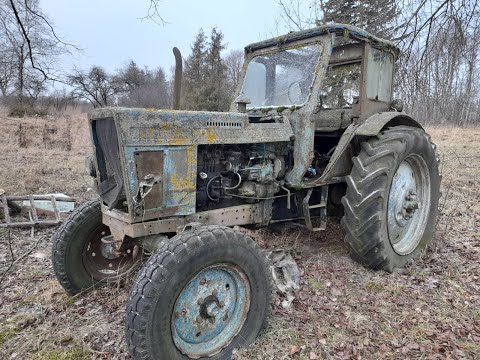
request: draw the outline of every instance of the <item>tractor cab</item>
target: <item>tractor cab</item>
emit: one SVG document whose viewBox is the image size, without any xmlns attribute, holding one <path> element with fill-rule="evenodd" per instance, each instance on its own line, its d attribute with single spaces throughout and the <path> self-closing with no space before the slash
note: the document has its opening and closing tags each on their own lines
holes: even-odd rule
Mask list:
<svg viewBox="0 0 480 360">
<path fill-rule="evenodd" d="M 394 64 L 399 51 L 393 43 L 378 38 L 358 28 L 348 25 L 332 24 L 286 35 L 250 45 L 245 48 L 246 60 L 237 104 L 244 104 L 247 111 L 254 116 L 260 112 L 264 114 L 270 110 L 281 112 L 286 108 L 308 108 L 318 131 L 332 131 L 348 127 L 356 118 L 361 120 L 381 111 L 387 111 L 391 108 Z"/>
</svg>

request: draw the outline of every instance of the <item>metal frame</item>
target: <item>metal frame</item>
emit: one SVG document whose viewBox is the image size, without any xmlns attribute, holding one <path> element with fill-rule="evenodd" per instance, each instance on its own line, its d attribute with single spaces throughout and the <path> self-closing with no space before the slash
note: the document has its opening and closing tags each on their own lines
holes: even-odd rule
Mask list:
<svg viewBox="0 0 480 360">
<path fill-rule="evenodd" d="M 124 235 L 135 238 L 164 233 L 181 233 L 190 224 L 214 225 L 235 226 L 254 224 L 263 224 L 268 205 L 266 200 L 255 204 L 248 204 L 213 210 L 200 212 L 184 217 L 172 217 L 144 222 L 136 223 L 129 223 L 126 214 L 116 210 L 109 210 L 104 206 L 102 206 L 103 223 L 110 227 L 113 236 L 122 239 Z"/>
<path fill-rule="evenodd" d="M 5 223 L 0 223 L 0 228 L 36 227 L 35 226 L 45 227 L 58 225 L 63 222 L 57 207 L 57 201 L 70 202 L 75 202 L 75 199 L 67 197 L 55 197 L 55 195 L 47 196 L 28 195 L 26 196 L 7 196 L 3 194 L 0 199 L 0 203 L 2 207 L 5 217 Z M 18 201 L 30 201 L 31 211 L 29 214 L 30 221 L 12 221 L 9 212 L 8 203 Z M 34 203 L 37 201 L 51 201 L 52 205 L 54 220 L 39 220 L 37 210 Z"/>
</svg>

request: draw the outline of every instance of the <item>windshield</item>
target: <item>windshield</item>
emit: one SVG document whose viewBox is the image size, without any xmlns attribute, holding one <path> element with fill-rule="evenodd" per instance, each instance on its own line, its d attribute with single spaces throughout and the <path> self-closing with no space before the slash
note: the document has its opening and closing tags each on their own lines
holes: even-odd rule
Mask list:
<svg viewBox="0 0 480 360">
<path fill-rule="evenodd" d="M 243 94 L 250 100 L 249 108 L 256 107 L 279 106 L 300 105 L 304 103 L 308 100 L 313 82 L 316 68 L 320 57 L 322 48 L 320 44 L 315 44 L 297 48 L 284 50 L 270 54 L 257 56 L 252 59 L 248 65 L 242 90 Z"/>
</svg>

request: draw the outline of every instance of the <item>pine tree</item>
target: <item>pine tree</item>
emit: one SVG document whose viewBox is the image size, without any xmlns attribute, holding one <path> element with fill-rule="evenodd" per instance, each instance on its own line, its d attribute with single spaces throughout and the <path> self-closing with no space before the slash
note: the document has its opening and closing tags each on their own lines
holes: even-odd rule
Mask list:
<svg viewBox="0 0 480 360">
<path fill-rule="evenodd" d="M 198 33 L 192 46 L 192 52 L 185 62 L 182 108 L 193 110 L 216 111 L 227 111 L 231 100 L 231 95 L 228 90 L 227 73 L 227 68 L 221 56 L 221 52 L 225 49 L 222 32 L 213 27 L 208 43 L 206 37 L 202 29 Z"/>
<path fill-rule="evenodd" d="M 348 0 L 328 0 L 326 1 L 321 1 L 321 7 L 324 14 L 323 18 L 323 22 L 328 23 L 334 22 L 354 25 L 372 33 L 373 34 L 387 39 L 392 37 L 395 27 L 395 21 L 398 14 L 398 10 L 394 0 L 372 0 L 368 1 Z"/>
<path fill-rule="evenodd" d="M 199 101 L 198 97 L 204 81 L 205 60 L 206 48 L 206 37 L 202 28 L 200 29 L 191 48 L 191 53 L 185 61 L 183 77 L 183 94 L 182 107 L 191 110 L 198 110 Z"/>
<path fill-rule="evenodd" d="M 227 47 L 223 43 L 223 34 L 215 28 L 213 28 L 211 33 L 209 45 L 206 56 L 206 66 L 204 86 L 203 86 L 202 91 L 203 109 L 210 111 L 225 111 L 228 109 L 230 101 L 230 97 L 228 93 L 227 78 L 227 68 L 221 56 L 221 52 Z"/>
</svg>

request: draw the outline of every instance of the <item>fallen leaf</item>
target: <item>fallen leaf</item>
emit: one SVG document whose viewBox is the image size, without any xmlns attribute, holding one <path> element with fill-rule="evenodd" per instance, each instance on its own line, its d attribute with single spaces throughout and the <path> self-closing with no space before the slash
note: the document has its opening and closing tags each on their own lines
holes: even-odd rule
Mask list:
<svg viewBox="0 0 480 360">
<path fill-rule="evenodd" d="M 294 346 L 291 347 L 290 351 L 290 355 L 293 355 L 300 352 L 300 350 L 301 350 L 299 346 L 294 345 Z"/>
<path fill-rule="evenodd" d="M 288 293 L 286 299 L 281 302 L 283 308 L 288 308 L 290 307 L 292 302 L 295 298 L 293 295 L 289 294 Z"/>
<path fill-rule="evenodd" d="M 343 296 L 344 294 L 344 292 L 340 289 L 336 288 L 332 288 L 332 295 L 337 296 Z"/>
<path fill-rule="evenodd" d="M 391 343 L 395 348 L 399 348 L 403 346 L 402 345 L 398 339 L 396 338 L 394 338 L 391 342 Z"/>
<path fill-rule="evenodd" d="M 43 252 L 36 252 L 34 253 L 29 255 L 29 257 L 35 258 L 38 259 L 45 259 L 47 256 L 47 254 Z"/>
</svg>

